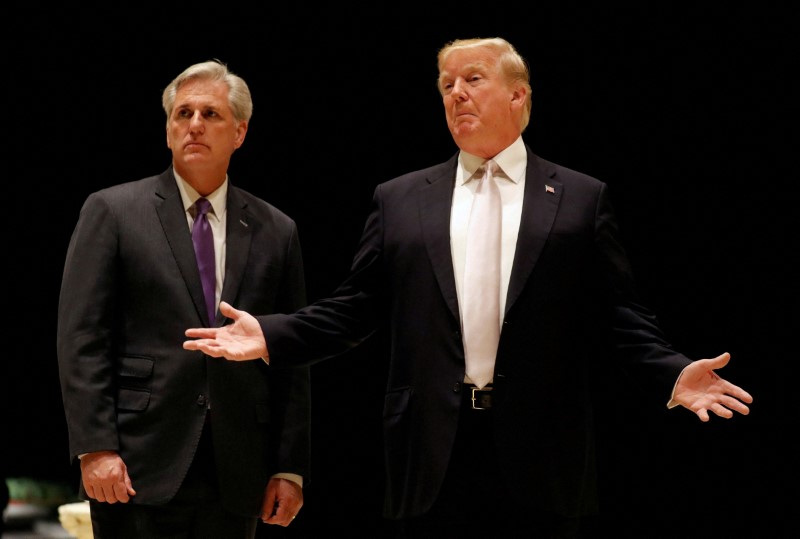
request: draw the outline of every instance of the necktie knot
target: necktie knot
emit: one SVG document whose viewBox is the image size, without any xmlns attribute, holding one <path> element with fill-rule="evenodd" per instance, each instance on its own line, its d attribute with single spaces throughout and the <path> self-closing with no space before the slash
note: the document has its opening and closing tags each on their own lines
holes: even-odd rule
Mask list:
<svg viewBox="0 0 800 539">
<path fill-rule="evenodd" d="M 490 159 L 485 162 L 484 167 L 484 174 L 483 178 L 492 178 L 498 170 L 498 166 L 497 163 Z"/>
<path fill-rule="evenodd" d="M 195 203 L 196 217 L 207 214 L 211 208 L 211 204 L 209 200 L 201 197 Z"/>
</svg>

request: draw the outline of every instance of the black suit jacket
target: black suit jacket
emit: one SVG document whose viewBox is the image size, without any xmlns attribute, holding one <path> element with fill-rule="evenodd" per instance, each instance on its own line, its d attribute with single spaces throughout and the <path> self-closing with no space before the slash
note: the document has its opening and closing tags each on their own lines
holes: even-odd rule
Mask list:
<svg viewBox="0 0 800 539">
<path fill-rule="evenodd" d="M 58 312 L 58 357 L 71 456 L 102 450 L 117 450 L 126 463 L 136 494 L 131 503 L 164 504 L 174 496 L 193 458 L 208 409 L 222 499 L 229 511 L 257 517 L 269 477 L 278 472 L 309 474 L 309 382 L 308 369 L 276 371 L 261 361 L 235 363 L 182 349 L 185 328 L 208 325 L 204 298 L 187 220 L 172 168 L 159 175 L 105 189 L 90 195 L 84 203 L 67 252 Z M 220 298 L 247 310 L 272 313 L 293 311 L 305 304 L 305 289 L 300 246 L 295 223 L 274 207 L 229 183 L 227 201 L 225 280 Z"/>
<path fill-rule="evenodd" d="M 495 443 L 505 477 L 522 504 L 573 516 L 596 512 L 595 455 L 589 386 L 594 370 L 616 360 L 664 406 L 681 369 L 690 362 L 666 343 L 652 314 L 636 301 L 629 263 L 621 246 L 605 183 L 537 157 L 529 149 L 522 215 L 495 369 Z M 376 187 L 372 208 L 349 277 L 330 299 L 320 301 L 294 315 L 271 315 L 259 319 L 268 343 L 271 366 L 296 365 L 333 356 L 366 338 L 383 321 L 389 321 L 390 362 L 384 409 L 384 433 L 387 480 L 385 515 L 394 519 L 425 513 L 432 506 L 443 480 L 457 428 L 465 366 L 449 232 L 451 207 L 458 154 L 447 162 L 393 179 Z"/>
</svg>

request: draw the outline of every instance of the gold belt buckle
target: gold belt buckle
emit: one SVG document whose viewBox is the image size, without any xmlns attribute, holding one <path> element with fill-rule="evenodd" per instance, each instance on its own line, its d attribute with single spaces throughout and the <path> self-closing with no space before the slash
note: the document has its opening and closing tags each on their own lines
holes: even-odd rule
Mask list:
<svg viewBox="0 0 800 539">
<path fill-rule="evenodd" d="M 485 387 L 480 389 L 476 387 L 471 387 L 472 395 L 471 393 L 472 409 L 481 410 L 485 410 L 491 408 L 492 404 L 491 395 L 492 387 Z"/>
</svg>

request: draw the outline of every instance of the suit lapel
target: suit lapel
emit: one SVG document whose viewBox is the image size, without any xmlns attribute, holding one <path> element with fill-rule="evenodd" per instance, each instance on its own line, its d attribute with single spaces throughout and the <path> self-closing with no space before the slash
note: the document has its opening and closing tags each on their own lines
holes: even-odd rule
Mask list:
<svg viewBox="0 0 800 539">
<path fill-rule="evenodd" d="M 253 229 L 250 216 L 247 210 L 247 204 L 233 187 L 229 185 L 228 190 L 227 211 L 225 277 L 221 294 L 221 300 L 230 303 L 234 303 L 248 260 L 247 253 L 249 253 Z M 216 323 L 220 323 L 223 317 L 218 312 Z"/>
<path fill-rule="evenodd" d="M 524 198 L 520 225 L 508 291 L 505 312 L 508 313 L 524 287 L 541 253 L 554 222 L 562 194 L 562 184 L 554 179 L 555 168 L 542 162 L 527 148 L 527 165 Z"/>
<path fill-rule="evenodd" d="M 178 267 L 197 311 L 199 318 L 208 325 L 204 296 L 190 233 L 181 197 L 171 168 L 160 176 L 156 194 L 156 211 Z"/>
<path fill-rule="evenodd" d="M 430 183 L 420 191 L 420 218 L 424 240 L 436 277 L 444 298 L 454 317 L 459 318 L 458 304 L 450 241 L 450 221 L 453 190 L 453 183 L 455 179 L 456 154 L 452 159 L 436 169 L 426 180 Z"/>
</svg>

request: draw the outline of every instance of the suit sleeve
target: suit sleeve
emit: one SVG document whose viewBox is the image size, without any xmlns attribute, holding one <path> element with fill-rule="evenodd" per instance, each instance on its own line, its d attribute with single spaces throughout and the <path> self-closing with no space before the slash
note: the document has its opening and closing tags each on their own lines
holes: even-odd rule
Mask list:
<svg viewBox="0 0 800 539">
<path fill-rule="evenodd" d="M 281 314 L 258 317 L 267 343 L 271 367 L 307 365 L 342 354 L 361 343 L 376 330 L 382 299 L 385 293 L 381 288 L 383 269 L 382 264 L 383 228 L 381 190 L 380 185 L 375 190 L 371 209 L 349 275 L 330 297 L 319 301 L 291 315 Z"/>
<path fill-rule="evenodd" d="M 603 183 L 598 199 L 595 223 L 595 240 L 599 274 L 605 276 L 602 282 L 602 294 L 609 299 L 610 321 L 609 333 L 615 356 L 622 362 L 623 368 L 639 383 L 648 388 L 646 394 L 651 394 L 662 403 L 667 401 L 680 371 L 692 361 L 675 350 L 664 335 L 653 312 L 640 301 L 637 294 L 629 261 L 619 239 L 619 233 L 615 216 L 607 191 L 607 186 Z"/>
<path fill-rule="evenodd" d="M 113 331 L 113 315 L 117 299 L 116 294 L 118 269 L 116 265 L 117 239 L 117 222 L 112 210 L 99 194 L 92 194 L 84 204 L 68 246 L 59 299 L 57 329 L 57 353 L 62 394 L 69 434 L 69 451 L 72 458 L 84 453 L 102 450 L 119 450 L 114 398 L 112 363 L 110 356 Z"/>
<path fill-rule="evenodd" d="M 276 441 L 270 447 L 270 451 L 274 451 L 273 458 L 269 460 L 277 466 L 275 472 L 296 474 L 308 479 L 310 472 L 310 373 L 307 367 L 292 369 L 281 369 L 271 370 L 271 406 L 278 411 L 271 438 Z M 281 284 L 277 306 L 278 311 L 284 313 L 293 312 L 306 304 L 304 273 L 301 250 L 296 227 L 292 227 L 288 248 L 287 259 Z"/>
</svg>

